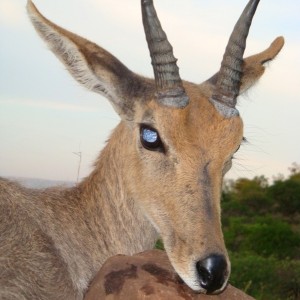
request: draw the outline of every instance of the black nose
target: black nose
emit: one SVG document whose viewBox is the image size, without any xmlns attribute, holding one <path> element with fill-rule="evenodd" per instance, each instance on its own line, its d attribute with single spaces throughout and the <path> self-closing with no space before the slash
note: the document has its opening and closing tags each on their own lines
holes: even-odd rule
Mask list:
<svg viewBox="0 0 300 300">
<path fill-rule="evenodd" d="M 196 266 L 200 280 L 201 287 L 205 289 L 209 295 L 210 294 L 220 289 L 223 285 L 228 274 L 226 259 L 222 256 L 217 254 L 213 254 L 201 261 L 197 262 Z"/>
</svg>

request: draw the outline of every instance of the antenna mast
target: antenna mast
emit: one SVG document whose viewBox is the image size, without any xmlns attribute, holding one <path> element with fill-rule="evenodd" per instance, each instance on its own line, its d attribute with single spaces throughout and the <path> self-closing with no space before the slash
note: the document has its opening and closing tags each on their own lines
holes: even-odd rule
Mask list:
<svg viewBox="0 0 300 300">
<path fill-rule="evenodd" d="M 77 152 L 71 152 L 80 158 L 79 159 L 77 174 L 77 178 L 76 182 L 78 185 L 80 171 L 82 158 L 82 152 L 80 150 L 80 144 L 79 147 L 79 151 Z"/>
</svg>

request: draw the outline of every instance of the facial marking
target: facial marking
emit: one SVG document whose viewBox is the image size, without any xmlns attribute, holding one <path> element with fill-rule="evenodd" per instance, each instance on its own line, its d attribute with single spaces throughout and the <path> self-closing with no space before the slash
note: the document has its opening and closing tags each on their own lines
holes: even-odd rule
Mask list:
<svg viewBox="0 0 300 300">
<path fill-rule="evenodd" d="M 211 178 L 209 172 L 209 166 L 210 162 L 211 161 L 207 162 L 203 169 L 201 173 L 202 173 L 200 179 L 200 186 L 202 190 L 202 194 L 203 198 L 202 200 L 203 202 L 203 206 L 205 209 L 206 213 L 209 218 L 212 218 L 213 214 L 213 211 L 211 203 L 212 199 L 211 190 L 212 192 L 212 185 Z"/>
</svg>

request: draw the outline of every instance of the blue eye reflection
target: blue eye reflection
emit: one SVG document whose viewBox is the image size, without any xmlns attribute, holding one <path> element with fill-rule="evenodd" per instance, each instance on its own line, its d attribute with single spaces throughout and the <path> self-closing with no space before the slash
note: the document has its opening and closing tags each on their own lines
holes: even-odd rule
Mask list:
<svg viewBox="0 0 300 300">
<path fill-rule="evenodd" d="M 159 134 L 157 130 L 149 126 L 150 125 L 141 124 L 140 131 L 140 140 L 143 147 L 148 150 L 152 151 L 156 151 L 160 152 L 165 153 L 164 145 L 163 144 L 160 138 Z"/>
<path fill-rule="evenodd" d="M 142 132 L 142 136 L 144 140 L 145 141 L 149 143 L 153 143 L 157 142 L 158 138 L 158 134 L 157 132 L 147 128 L 144 128 Z"/>
</svg>

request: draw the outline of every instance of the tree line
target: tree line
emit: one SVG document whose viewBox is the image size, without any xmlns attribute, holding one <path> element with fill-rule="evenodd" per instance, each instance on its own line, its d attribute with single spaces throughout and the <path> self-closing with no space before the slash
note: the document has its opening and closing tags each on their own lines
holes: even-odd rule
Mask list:
<svg viewBox="0 0 300 300">
<path fill-rule="evenodd" d="M 264 176 L 257 176 L 252 179 L 242 178 L 235 180 L 225 181 L 222 197 L 222 218 L 223 230 L 227 248 L 230 254 L 232 266 L 232 273 L 230 283 L 243 290 L 257 299 L 268 300 L 275 300 L 300 299 L 300 165 L 294 163 L 290 169 L 290 174 L 286 179 L 282 176 L 276 176 L 271 184 Z"/>
</svg>

